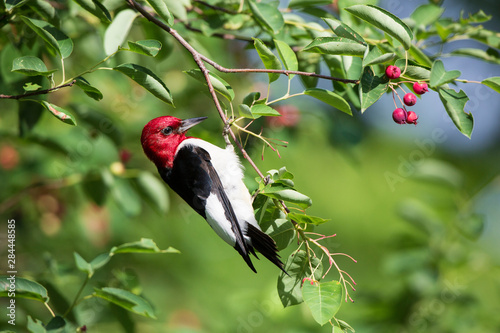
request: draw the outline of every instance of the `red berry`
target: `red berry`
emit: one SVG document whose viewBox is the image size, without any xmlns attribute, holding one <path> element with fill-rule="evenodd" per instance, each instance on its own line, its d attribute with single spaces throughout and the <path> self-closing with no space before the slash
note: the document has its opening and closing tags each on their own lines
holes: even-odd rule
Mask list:
<svg viewBox="0 0 500 333">
<path fill-rule="evenodd" d="M 415 95 L 412 93 L 406 93 L 403 99 L 404 103 L 408 106 L 412 106 L 416 104 L 417 100 Z"/>
<path fill-rule="evenodd" d="M 413 85 L 413 89 L 415 93 L 421 95 L 427 92 L 428 90 L 428 86 L 425 82 L 419 83 L 420 82 L 415 82 Z"/>
<path fill-rule="evenodd" d="M 407 113 L 407 117 L 406 122 L 409 124 L 417 124 L 418 115 L 417 115 L 412 111 L 408 111 Z"/>
<path fill-rule="evenodd" d="M 400 77 L 401 73 L 401 72 L 400 68 L 396 66 L 391 65 L 387 67 L 385 71 L 386 76 L 390 79 L 396 79 Z"/>
<path fill-rule="evenodd" d="M 392 116 L 394 121 L 399 124 L 405 124 L 407 119 L 407 112 L 402 108 L 398 108 L 394 110 Z"/>
</svg>

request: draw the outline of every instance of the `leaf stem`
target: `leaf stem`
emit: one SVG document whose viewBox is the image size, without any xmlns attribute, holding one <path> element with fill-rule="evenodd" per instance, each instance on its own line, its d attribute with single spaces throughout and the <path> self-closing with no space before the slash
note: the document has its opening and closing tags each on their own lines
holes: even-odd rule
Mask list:
<svg viewBox="0 0 500 333">
<path fill-rule="evenodd" d="M 89 275 L 87 275 L 84 281 L 76 295 L 71 305 L 68 309 L 64 314 L 63 317 L 66 317 L 73 309 L 78 302 L 79 300 L 79 298 L 85 287 L 90 279 Z"/>
</svg>

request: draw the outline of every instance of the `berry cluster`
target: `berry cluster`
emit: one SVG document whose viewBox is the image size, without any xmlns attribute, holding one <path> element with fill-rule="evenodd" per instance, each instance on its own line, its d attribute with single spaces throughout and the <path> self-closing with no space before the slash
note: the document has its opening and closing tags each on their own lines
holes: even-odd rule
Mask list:
<svg viewBox="0 0 500 333">
<path fill-rule="evenodd" d="M 398 124 L 417 124 L 418 117 L 415 112 L 411 111 L 407 111 L 405 105 L 401 108 L 396 108 L 393 112 L 392 117 L 394 121 Z M 396 66 L 391 65 L 386 68 L 385 73 L 388 78 L 392 80 L 400 77 L 401 73 L 401 69 Z M 421 95 L 428 91 L 428 85 L 424 82 L 415 82 L 413 85 L 413 90 L 416 94 Z M 412 93 L 406 93 L 403 98 L 403 103 L 407 106 L 412 106 L 416 104 L 417 100 L 416 96 Z M 394 88 L 390 87 L 393 89 L 393 94 L 396 93 Z"/>
</svg>

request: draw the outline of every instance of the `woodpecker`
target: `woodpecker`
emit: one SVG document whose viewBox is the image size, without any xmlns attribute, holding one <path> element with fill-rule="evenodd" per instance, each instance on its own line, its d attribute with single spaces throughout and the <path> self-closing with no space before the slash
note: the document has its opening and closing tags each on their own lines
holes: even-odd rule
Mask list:
<svg viewBox="0 0 500 333">
<path fill-rule="evenodd" d="M 256 272 L 249 255 L 253 255 L 258 259 L 255 249 L 286 273 L 277 251 L 276 245 L 273 239 L 262 231 L 255 218 L 250 194 L 243 182 L 243 170 L 238 157 L 229 141 L 225 150 L 219 147 L 198 138 L 186 136 L 187 130 L 208 118 L 201 117 L 182 120 L 171 116 L 163 116 L 151 120 L 143 129 L 141 139 L 143 149 L 147 157 L 155 164 L 162 179 L 199 214 L 204 218 L 220 238 L 235 248 L 252 270 Z"/>
</svg>

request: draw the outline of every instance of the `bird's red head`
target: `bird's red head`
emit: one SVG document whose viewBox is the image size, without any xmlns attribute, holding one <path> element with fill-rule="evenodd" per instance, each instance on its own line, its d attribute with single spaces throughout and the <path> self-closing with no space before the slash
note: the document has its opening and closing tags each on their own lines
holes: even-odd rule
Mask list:
<svg viewBox="0 0 500 333">
<path fill-rule="evenodd" d="M 148 158 L 159 168 L 172 168 L 175 154 L 180 143 L 187 138 L 185 134 L 188 129 L 206 119 L 207 117 L 192 118 L 184 120 L 170 116 L 163 116 L 151 120 L 143 129 L 141 137 L 141 141 L 143 149 Z"/>
</svg>

